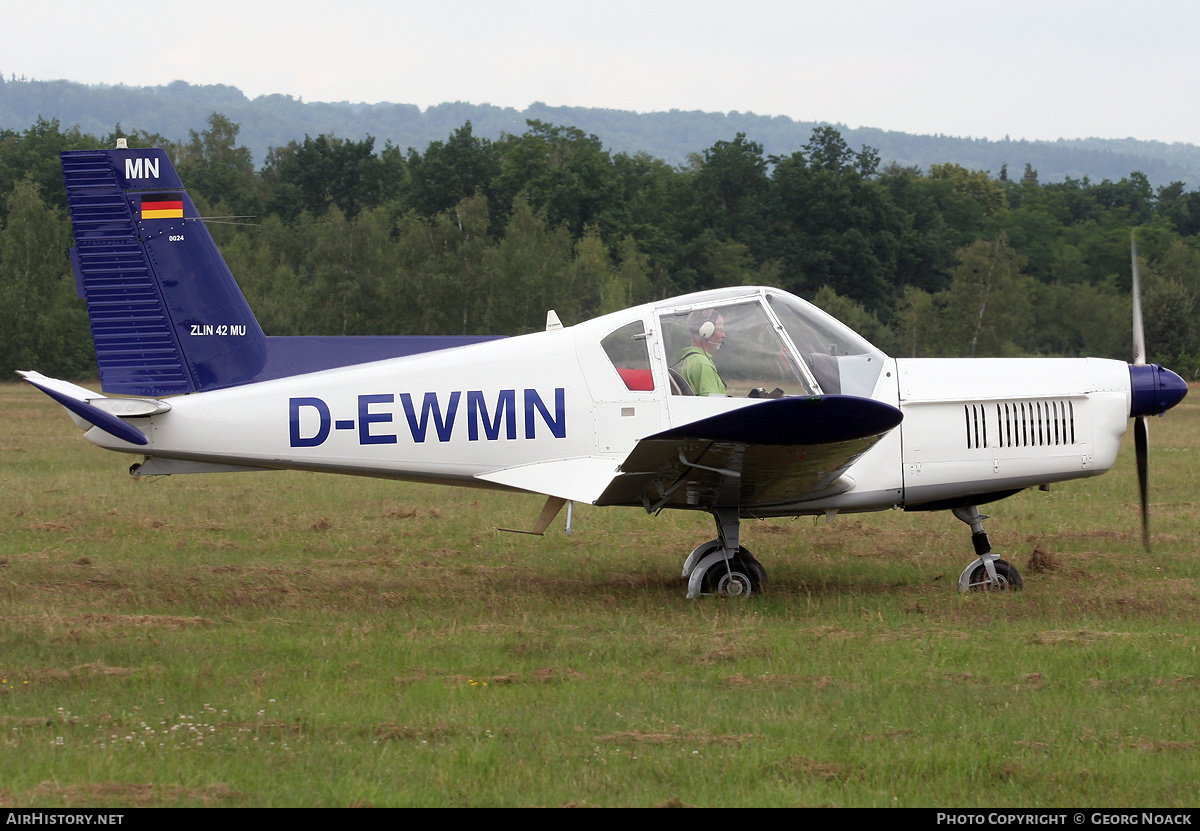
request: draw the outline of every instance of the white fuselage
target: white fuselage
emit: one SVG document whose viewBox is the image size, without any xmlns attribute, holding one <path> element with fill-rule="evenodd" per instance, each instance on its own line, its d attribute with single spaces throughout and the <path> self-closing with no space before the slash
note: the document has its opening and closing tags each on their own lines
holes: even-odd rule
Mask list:
<svg viewBox="0 0 1200 831">
<path fill-rule="evenodd" d="M 138 448 L 93 427 L 87 438 L 104 447 L 146 455 L 155 463 L 145 472 L 188 472 L 178 461 L 254 468 L 299 469 L 462 485 L 522 489 L 593 502 L 640 438 L 753 403 L 753 399 L 671 395 L 665 348 L 655 328 L 657 309 L 646 305 L 570 327 L 493 342 L 172 398 L 170 412 L 129 420 L 147 435 L 149 445 Z M 901 409 L 905 419 L 854 464 L 839 493 L 813 499 L 811 493 L 761 511 L 777 515 L 915 507 L 1098 474 L 1112 467 L 1128 419 L 1130 386 L 1126 363 L 1097 359 L 885 359 L 868 396 Z M 651 389 L 630 389 L 601 349 L 600 340 L 623 322 L 640 318 L 645 322 Z"/>
</svg>

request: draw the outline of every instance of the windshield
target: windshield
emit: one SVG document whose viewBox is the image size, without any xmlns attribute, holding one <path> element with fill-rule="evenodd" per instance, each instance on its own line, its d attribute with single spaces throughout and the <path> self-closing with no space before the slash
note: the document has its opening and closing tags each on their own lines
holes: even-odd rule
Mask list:
<svg viewBox="0 0 1200 831">
<path fill-rule="evenodd" d="M 886 356 L 867 341 L 845 325 L 813 306 L 787 294 L 771 293 L 767 295 L 769 306 L 779 318 L 798 353 L 826 394 L 842 394 L 868 397 L 872 395 Z"/>
</svg>

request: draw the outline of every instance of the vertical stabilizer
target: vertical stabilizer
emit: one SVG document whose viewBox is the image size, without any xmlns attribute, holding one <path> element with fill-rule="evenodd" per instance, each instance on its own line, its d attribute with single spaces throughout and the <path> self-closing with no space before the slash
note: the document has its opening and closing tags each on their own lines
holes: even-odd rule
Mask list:
<svg viewBox="0 0 1200 831">
<path fill-rule="evenodd" d="M 267 360 L 267 340 L 166 154 L 161 149 L 117 149 L 97 151 L 68 151 L 61 155 L 75 242 L 71 255 L 80 296 L 86 301 L 104 392 L 156 396 L 216 389 L 249 382 L 259 374 Z"/>
</svg>

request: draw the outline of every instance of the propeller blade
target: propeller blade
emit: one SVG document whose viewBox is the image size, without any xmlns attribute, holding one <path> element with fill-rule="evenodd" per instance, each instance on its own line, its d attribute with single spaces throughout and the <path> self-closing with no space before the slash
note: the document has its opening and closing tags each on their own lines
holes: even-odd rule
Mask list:
<svg viewBox="0 0 1200 831">
<path fill-rule="evenodd" d="M 1150 551 L 1150 538 L 1148 504 L 1148 416 L 1140 416 L 1135 419 L 1135 443 L 1136 459 L 1141 508 L 1143 532 L 1143 544 L 1146 551 Z"/>
<path fill-rule="evenodd" d="M 1143 545 L 1146 551 L 1150 551 L 1150 540 L 1148 502 L 1148 455 L 1149 449 L 1148 416 L 1142 415 L 1135 418 L 1135 450 L 1142 519 Z M 1145 366 L 1146 349 L 1141 304 L 1138 253 L 1135 233 L 1131 233 L 1132 293 L 1133 366 Z"/>
<path fill-rule="evenodd" d="M 1144 365 L 1146 352 L 1141 305 L 1138 257 L 1136 238 L 1131 235 L 1132 279 L 1133 323 L 1133 365 Z"/>
</svg>

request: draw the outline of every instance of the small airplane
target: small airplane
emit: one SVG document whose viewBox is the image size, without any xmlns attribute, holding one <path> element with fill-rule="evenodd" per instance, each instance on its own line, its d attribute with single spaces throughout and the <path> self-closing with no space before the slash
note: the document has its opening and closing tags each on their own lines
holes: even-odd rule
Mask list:
<svg viewBox="0 0 1200 831">
<path fill-rule="evenodd" d="M 1023 584 L 1017 569 L 991 551 L 979 506 L 1031 487 L 1101 474 L 1113 465 L 1129 419 L 1134 419 L 1145 537 L 1147 541 L 1147 418 L 1170 409 L 1186 395 L 1188 385 L 1172 371 L 1145 362 L 1134 253 L 1134 359 L 901 359 L 889 357 L 831 316 L 789 293 L 766 287 L 728 287 L 650 303 L 566 327 L 549 311 L 546 331 L 508 338 L 265 337 L 164 150 L 124 148 L 61 153 L 75 242 L 70 259 L 89 313 L 104 395 L 27 370 L 19 374 L 63 406 L 93 444 L 145 458 L 129 468 L 133 476 L 294 469 L 537 493 L 548 498 L 530 533 L 541 534 L 568 502 L 709 512 L 718 536 L 693 549 L 682 568 L 688 595 L 750 596 L 767 589 L 766 570 L 738 541 L 741 519 L 886 510 L 950 511 L 970 527 L 975 557 L 960 574 L 959 589 L 1018 589 Z"/>
</svg>

